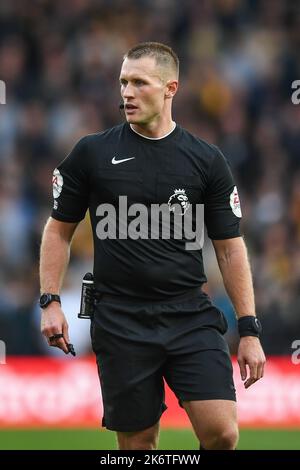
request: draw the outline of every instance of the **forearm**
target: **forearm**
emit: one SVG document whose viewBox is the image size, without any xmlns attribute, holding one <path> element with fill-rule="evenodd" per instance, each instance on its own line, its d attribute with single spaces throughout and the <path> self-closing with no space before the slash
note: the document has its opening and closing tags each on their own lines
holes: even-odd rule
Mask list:
<svg viewBox="0 0 300 470">
<path fill-rule="evenodd" d="M 45 292 L 58 294 L 60 291 L 65 273 L 68 265 L 70 252 L 70 241 L 62 236 L 51 224 L 51 221 L 48 221 L 45 227 L 42 239 L 40 254 L 40 288 L 41 292 Z"/>
<path fill-rule="evenodd" d="M 239 239 L 239 242 L 234 244 L 232 248 L 225 249 L 221 255 L 217 256 L 220 270 L 222 275 L 225 288 L 232 302 L 238 317 L 246 315 L 255 315 L 255 305 L 253 285 L 251 271 L 246 248 L 243 239 Z"/>
</svg>

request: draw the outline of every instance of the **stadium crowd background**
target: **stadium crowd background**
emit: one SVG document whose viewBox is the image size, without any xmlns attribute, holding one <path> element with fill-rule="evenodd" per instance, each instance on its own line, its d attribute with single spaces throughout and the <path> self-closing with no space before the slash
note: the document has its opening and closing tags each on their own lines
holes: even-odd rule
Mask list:
<svg viewBox="0 0 300 470">
<path fill-rule="evenodd" d="M 290 354 L 292 341 L 300 337 L 300 105 L 291 104 L 292 82 L 299 78 L 300 19 L 298 2 L 283 0 L 109 0 L 8 0 L 0 3 L 0 79 L 6 83 L 6 105 L 0 105 L 0 338 L 5 341 L 8 354 L 21 355 L 56 354 L 57 350 L 48 347 L 39 332 L 38 283 L 38 255 L 42 228 L 50 213 L 52 197 L 51 178 L 53 169 L 67 154 L 80 137 L 117 124 L 123 119 L 118 110 L 119 98 L 118 75 L 123 54 L 135 43 L 147 40 L 161 41 L 173 46 L 181 60 L 181 84 L 174 105 L 174 117 L 177 122 L 199 136 L 220 147 L 230 162 L 238 183 L 243 213 L 243 228 L 250 254 L 254 278 L 258 314 L 264 326 L 263 344 L 267 354 Z M 72 259 L 63 294 L 63 305 L 71 326 L 71 339 L 80 353 L 90 353 L 88 323 L 77 319 L 82 275 L 92 267 L 92 246 L 87 221 L 81 225 L 74 241 Z M 225 311 L 230 326 L 228 336 L 232 352 L 236 351 L 237 338 L 234 316 L 231 305 L 225 294 L 210 243 L 205 249 L 206 271 L 210 280 L 206 287 L 216 303 Z"/>
</svg>

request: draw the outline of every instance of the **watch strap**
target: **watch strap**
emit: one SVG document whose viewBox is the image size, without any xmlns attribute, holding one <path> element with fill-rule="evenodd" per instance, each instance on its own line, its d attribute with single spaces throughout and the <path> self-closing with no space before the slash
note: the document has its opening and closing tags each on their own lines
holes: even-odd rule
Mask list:
<svg viewBox="0 0 300 470">
<path fill-rule="evenodd" d="M 256 316 L 250 315 L 246 315 L 248 316 L 243 316 L 238 319 L 238 329 L 240 337 L 249 336 L 251 336 L 260 337 L 260 336 L 262 332 L 262 326 L 259 320 Z"/>
<path fill-rule="evenodd" d="M 51 302 L 55 301 L 61 304 L 61 300 L 59 295 L 55 294 L 48 293 L 44 293 L 40 296 L 40 300 L 39 303 L 41 308 L 46 308 Z"/>
</svg>

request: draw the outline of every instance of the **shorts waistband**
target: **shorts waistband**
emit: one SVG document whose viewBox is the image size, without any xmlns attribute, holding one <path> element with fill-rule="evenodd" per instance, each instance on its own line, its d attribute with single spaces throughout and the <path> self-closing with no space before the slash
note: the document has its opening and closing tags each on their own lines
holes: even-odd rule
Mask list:
<svg viewBox="0 0 300 470">
<path fill-rule="evenodd" d="M 202 290 L 200 285 L 199 287 L 192 289 L 185 293 L 180 295 L 169 298 L 162 299 L 156 300 L 158 299 L 147 299 L 138 297 L 119 295 L 105 294 L 94 288 L 94 296 L 97 301 L 106 301 L 121 302 L 119 303 L 126 302 L 131 302 L 137 304 L 165 304 L 176 303 L 178 302 L 192 299 L 200 295 L 207 296 Z"/>
</svg>

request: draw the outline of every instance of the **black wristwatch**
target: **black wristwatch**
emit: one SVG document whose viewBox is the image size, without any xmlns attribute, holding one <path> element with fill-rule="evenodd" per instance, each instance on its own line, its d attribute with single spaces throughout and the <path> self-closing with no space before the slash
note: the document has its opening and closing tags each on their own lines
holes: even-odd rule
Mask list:
<svg viewBox="0 0 300 470">
<path fill-rule="evenodd" d="M 48 293 L 43 293 L 40 297 L 39 302 L 40 308 L 44 309 L 45 308 L 52 302 L 55 301 L 61 304 L 61 300 L 59 295 Z"/>
<path fill-rule="evenodd" d="M 243 316 L 238 319 L 238 329 L 240 337 L 249 336 L 251 336 L 260 337 L 260 336 L 262 332 L 262 327 L 261 323 L 257 317 L 250 315 L 246 315 L 248 316 Z"/>
</svg>

